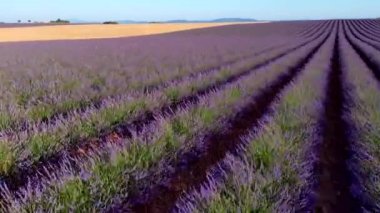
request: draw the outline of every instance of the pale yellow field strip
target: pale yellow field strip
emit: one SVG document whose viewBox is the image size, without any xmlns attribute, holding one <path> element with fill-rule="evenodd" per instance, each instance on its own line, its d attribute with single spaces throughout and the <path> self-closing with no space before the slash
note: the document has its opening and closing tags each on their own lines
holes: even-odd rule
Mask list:
<svg viewBox="0 0 380 213">
<path fill-rule="evenodd" d="M 41 26 L 13 28 L 0 28 L 0 42 L 9 42 L 32 41 L 64 40 L 90 39 L 101 38 L 113 38 L 137 36 L 157 34 L 173 32 L 186 30 L 203 28 L 236 24 L 242 24 L 240 23 L 187 23 L 185 24 L 131 24 L 109 25 L 77 25 L 45 26 Z M 254 22 L 257 23 L 265 23 L 263 22 Z"/>
</svg>

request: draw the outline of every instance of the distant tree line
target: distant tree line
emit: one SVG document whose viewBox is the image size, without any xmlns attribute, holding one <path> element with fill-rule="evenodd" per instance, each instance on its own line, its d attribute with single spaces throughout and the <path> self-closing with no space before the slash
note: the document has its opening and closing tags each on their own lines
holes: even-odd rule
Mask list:
<svg viewBox="0 0 380 213">
<path fill-rule="evenodd" d="M 59 18 L 56 20 L 50 21 L 50 23 L 55 24 L 68 24 L 71 22 L 67 20 L 63 20 Z"/>
<path fill-rule="evenodd" d="M 30 19 L 25 22 L 26 23 L 32 23 L 32 19 L 31 21 Z M 17 23 L 22 23 L 22 20 L 17 20 Z"/>
<path fill-rule="evenodd" d="M 103 24 L 118 24 L 118 22 L 114 21 L 107 21 L 103 22 Z"/>
</svg>

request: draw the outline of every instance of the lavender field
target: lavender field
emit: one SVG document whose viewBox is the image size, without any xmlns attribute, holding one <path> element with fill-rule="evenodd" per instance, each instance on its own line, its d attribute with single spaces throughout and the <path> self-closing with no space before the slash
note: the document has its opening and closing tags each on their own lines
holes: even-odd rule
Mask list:
<svg viewBox="0 0 380 213">
<path fill-rule="evenodd" d="M 255 212 L 380 212 L 380 20 L 363 19 L 359 20 L 296 21 L 255 24 L 240 24 L 207 28 L 155 35 L 125 38 L 28 42 L 0 43 L 0 212 Z"/>
</svg>

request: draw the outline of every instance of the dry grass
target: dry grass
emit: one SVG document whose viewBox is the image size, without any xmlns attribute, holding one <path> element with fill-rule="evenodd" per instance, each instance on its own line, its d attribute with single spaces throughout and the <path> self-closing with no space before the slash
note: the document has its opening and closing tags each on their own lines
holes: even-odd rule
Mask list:
<svg viewBox="0 0 380 213">
<path fill-rule="evenodd" d="M 51 26 L 37 26 L 31 27 L 9 28 L 0 28 L 0 42 L 36 41 L 55 40 L 89 39 L 102 38 L 109 38 L 126 37 L 146 35 L 165 33 L 186 30 L 227 25 L 237 23 L 189 23 L 187 24 L 133 24 L 111 25 L 73 25 Z"/>
</svg>

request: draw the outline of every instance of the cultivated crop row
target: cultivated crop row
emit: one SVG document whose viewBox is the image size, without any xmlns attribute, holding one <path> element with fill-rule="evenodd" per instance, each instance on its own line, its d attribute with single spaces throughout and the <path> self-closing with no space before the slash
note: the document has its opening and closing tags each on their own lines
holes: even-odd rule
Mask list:
<svg viewBox="0 0 380 213">
<path fill-rule="evenodd" d="M 248 103 L 238 111 L 236 115 L 230 118 L 225 125 L 225 128 L 212 133 L 203 139 L 203 144 L 202 148 L 194 149 L 180 156 L 181 160 L 180 164 L 175 166 L 176 170 L 169 177 L 164 188 L 161 184 L 152 188 L 149 193 L 145 192 L 137 198 L 133 199 L 132 209 L 138 211 L 149 211 L 155 209 L 159 209 L 163 212 L 173 208 L 177 200 L 186 192 L 190 190 L 199 188 L 204 181 L 207 181 L 207 173 L 210 168 L 214 166 L 224 158 L 227 152 L 233 151 L 242 144 L 241 138 L 248 135 L 250 129 L 258 125 L 260 120 L 265 114 L 270 106 L 287 84 L 291 82 L 302 70 L 304 65 L 314 56 L 320 47 L 328 37 L 328 31 L 320 36 L 316 41 L 312 42 L 312 46 L 292 61 L 289 57 L 283 58 L 290 64 L 283 70 L 283 74 L 273 81 L 268 83 L 267 88 L 263 90 L 256 96 L 254 95 Z M 168 170 L 165 173 L 160 175 L 168 174 Z"/>
<path fill-rule="evenodd" d="M 310 75 L 306 86 L 314 85 L 313 95 L 301 81 L 295 87 L 305 87 L 302 91 L 289 92 L 274 110 L 274 116 L 262 127 L 264 131 L 258 133 L 256 128 L 247 140 L 247 148 L 242 148 L 238 155 L 233 152 L 216 168 L 209 173 L 210 182 L 185 197 L 177 206 L 177 210 L 208 212 L 252 211 L 301 212 L 317 211 L 328 212 L 379 212 L 378 153 L 377 141 L 378 107 L 379 72 L 378 59 L 379 53 L 370 37 L 363 39 L 364 33 L 356 28 L 360 25 L 355 21 L 335 21 L 339 25 L 333 33 L 334 38 L 326 47 L 327 54 L 321 55 L 320 63 L 326 66 L 319 71 L 323 79 Z M 299 99 L 293 100 L 295 93 L 300 95 Z M 289 99 L 294 106 L 288 108 Z M 320 88 L 325 90 L 314 90 Z"/>
<path fill-rule="evenodd" d="M 289 51 L 302 47 L 306 43 L 301 43 L 301 45 L 293 46 L 277 50 L 271 53 L 274 57 L 269 54 L 257 58 L 248 65 L 244 65 L 235 73 L 229 70 L 209 76 L 199 76 L 199 78 L 188 82 L 180 86 L 176 85 L 171 88 L 174 97 L 165 98 L 165 94 L 156 93 L 150 96 L 138 97 L 134 99 L 130 95 L 124 104 L 111 103 L 108 108 L 98 110 L 94 110 L 87 114 L 81 114 L 65 122 L 63 121 L 56 124 L 58 125 L 48 126 L 27 132 L 23 132 L 24 140 L 15 139 L 11 136 L 4 148 L 8 158 L 7 165 L 3 165 L 3 173 L 8 174 L 17 173 L 25 175 L 30 167 L 35 167 L 36 163 L 43 166 L 49 161 L 56 161 L 64 156 L 68 152 L 78 152 L 78 150 L 88 149 L 92 146 L 97 147 L 111 136 L 117 135 L 119 137 L 130 137 L 131 127 L 137 131 L 141 128 L 141 124 L 152 122 L 154 119 L 155 108 L 162 108 L 155 114 L 165 114 L 187 104 L 191 104 L 199 99 L 198 96 L 202 96 L 229 83 L 233 82 L 275 59 L 281 57 Z M 90 137 L 100 136 L 100 139 L 95 141 Z M 133 122 L 129 122 L 133 117 L 137 118 Z M 14 176 L 10 179 L 14 181 Z M 23 170 L 22 167 L 28 168 Z M 21 166 L 14 166 L 18 164 Z"/>
<path fill-rule="evenodd" d="M 212 182 L 199 193 L 190 194 L 187 199 L 194 202 L 185 202 L 177 208 L 195 208 L 200 212 L 227 212 L 239 209 L 243 212 L 256 211 L 269 211 L 275 209 L 288 210 L 296 205 L 303 205 L 297 200 L 292 200 L 299 196 L 301 189 L 306 187 L 304 181 L 311 166 L 303 162 L 308 153 L 304 150 L 311 150 L 311 145 L 317 136 L 315 129 L 318 128 L 318 117 L 323 106 L 324 90 L 329 70 L 329 63 L 323 63 L 330 60 L 334 41 L 334 33 L 323 46 L 320 51 L 305 67 L 302 75 L 291 84 L 272 108 L 273 113 L 261 126 L 262 131 L 257 134 L 255 129 L 251 129 L 252 133 L 244 139 L 247 145 L 241 150 L 241 155 L 236 156 L 231 152 L 221 165 L 230 171 L 223 179 L 223 185 L 216 181 Z"/>
<path fill-rule="evenodd" d="M 200 30 L 199 35 L 194 36 L 190 33 L 170 34 L 169 35 L 126 40 L 78 41 L 71 45 L 65 45 L 65 42 L 49 42 L 21 44 L 2 44 L 1 50 L 8 51 L 0 61 L 2 71 L 1 98 L 4 102 L 0 108 L 1 116 L 0 130 L 19 129 L 60 115 L 64 116 L 71 111 L 84 108 L 93 105 L 97 106 L 105 99 L 132 92 L 136 90 L 141 91 L 164 83 L 171 79 L 179 78 L 200 71 L 218 68 L 219 65 L 227 65 L 243 57 L 251 56 L 258 52 L 270 47 L 270 43 L 274 47 L 292 39 L 284 40 L 284 38 L 272 37 L 276 42 L 269 43 L 269 38 L 258 37 L 256 41 L 252 40 L 248 35 L 252 34 L 250 28 L 243 27 L 243 31 L 238 34 L 221 32 L 221 36 L 216 39 L 208 35 L 210 30 Z M 265 33 L 272 29 L 264 29 Z M 160 49 L 160 44 L 166 47 Z M 195 42 L 199 45 L 191 45 Z M 143 44 L 145 48 L 139 48 Z"/>
</svg>

